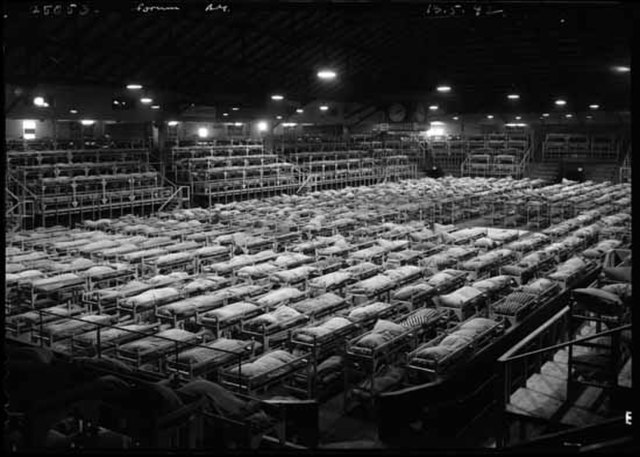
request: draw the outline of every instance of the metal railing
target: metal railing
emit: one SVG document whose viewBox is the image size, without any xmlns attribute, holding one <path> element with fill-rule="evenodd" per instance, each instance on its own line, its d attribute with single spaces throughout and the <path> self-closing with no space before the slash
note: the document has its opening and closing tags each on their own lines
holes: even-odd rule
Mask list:
<svg viewBox="0 0 640 457">
<path fill-rule="evenodd" d="M 568 338 L 571 330 L 571 316 L 570 307 L 566 306 L 543 325 L 500 357 L 497 362 L 497 374 L 501 382 L 496 383 L 499 389 L 497 404 L 503 417 L 499 423 L 496 435 L 496 441 L 500 447 L 506 445 L 509 439 L 507 416 L 507 406 L 510 402 L 511 396 L 518 388 L 526 386 L 529 376 L 539 372 L 545 362 L 552 360 L 555 353 L 565 348 L 569 350 L 568 363 L 567 388 L 567 398 L 571 399 L 574 393 L 571 374 L 572 370 L 571 361 L 574 346 L 607 336 L 618 337 L 624 331 L 631 329 L 631 324 L 624 325 L 605 331 L 559 343 L 554 342 L 558 340 Z M 620 357 L 620 351 L 612 350 L 612 357 Z M 611 364 L 618 365 L 619 360 L 613 360 Z"/>
</svg>

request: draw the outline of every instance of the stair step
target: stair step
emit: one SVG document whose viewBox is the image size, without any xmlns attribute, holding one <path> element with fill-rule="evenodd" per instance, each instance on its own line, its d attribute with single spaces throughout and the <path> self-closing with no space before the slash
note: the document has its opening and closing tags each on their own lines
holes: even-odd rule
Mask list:
<svg viewBox="0 0 640 457">
<path fill-rule="evenodd" d="M 530 416 L 541 418 L 548 420 L 552 418 L 555 413 L 559 410 L 563 403 L 563 401 L 533 390 L 526 388 L 519 388 L 515 393 L 511 395 L 510 402 L 507 409 L 514 407 L 513 411 Z"/>
<path fill-rule="evenodd" d="M 547 376 L 540 373 L 536 373 L 530 377 L 527 381 L 526 387 L 533 391 L 544 394 L 561 401 L 566 400 L 567 386 L 567 381 L 556 377 Z"/>
<path fill-rule="evenodd" d="M 563 424 L 568 425 L 579 427 L 583 427 L 605 421 L 607 418 L 601 415 L 591 411 L 578 407 L 571 407 L 567 412 L 562 418 L 560 422 Z"/>
<path fill-rule="evenodd" d="M 541 370 L 541 374 L 547 376 L 554 377 L 559 379 L 566 380 L 567 379 L 568 367 L 566 363 L 559 362 L 555 361 L 548 361 L 542 366 Z"/>
</svg>

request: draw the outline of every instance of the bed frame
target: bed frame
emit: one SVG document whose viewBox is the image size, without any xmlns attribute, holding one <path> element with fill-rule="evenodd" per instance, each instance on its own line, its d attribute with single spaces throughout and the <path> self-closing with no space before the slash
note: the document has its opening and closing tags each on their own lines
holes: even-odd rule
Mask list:
<svg viewBox="0 0 640 457">
<path fill-rule="evenodd" d="M 235 352 L 211 348 L 211 351 L 223 352 L 231 357 L 223 361 L 211 359 L 196 363 L 191 362 L 189 363 L 179 362 L 176 357 L 166 359 L 166 368 L 167 372 L 176 374 L 181 379 L 186 381 L 194 379 L 198 377 L 207 377 L 211 374 L 227 367 L 241 364 L 244 361 L 255 356 L 260 346 L 254 341 L 248 341 L 243 351 Z M 202 347 L 206 342 L 192 347 L 185 348 L 181 353 L 195 347 Z"/>
<path fill-rule="evenodd" d="M 93 355 L 95 352 L 99 357 L 103 354 L 113 354 L 118 346 L 147 336 L 151 336 L 159 330 L 160 326 L 159 322 L 144 324 L 144 328 L 134 331 L 128 330 L 120 336 L 113 338 L 106 342 L 102 338 L 103 332 L 110 329 L 117 329 L 119 325 L 124 326 L 135 323 L 131 321 L 126 322 L 120 322 L 114 325 L 97 325 L 96 334 L 96 340 L 95 344 L 88 342 L 81 337 L 93 332 L 87 332 L 81 335 L 74 335 L 71 340 L 71 346 L 72 354 L 84 354 Z"/>
<path fill-rule="evenodd" d="M 84 328 L 75 329 L 73 334 L 62 336 L 50 332 L 43 326 L 39 329 L 35 330 L 32 335 L 32 340 L 35 342 L 40 342 L 41 345 L 45 345 L 50 347 L 61 341 L 70 340 L 77 334 L 81 334 L 90 331 L 92 327 L 97 327 L 111 324 L 117 320 L 116 316 L 109 316 L 110 318 L 108 322 L 94 323 L 88 321 L 81 324 Z M 81 321 L 83 317 L 86 317 L 90 315 L 95 315 L 95 313 L 90 313 L 87 315 L 78 315 L 66 317 L 60 320 L 70 322 Z M 57 322 L 55 321 L 47 323 L 49 324 Z"/>
<path fill-rule="evenodd" d="M 25 313 L 37 313 L 39 317 L 37 322 L 31 322 L 18 319 L 23 313 L 5 316 L 5 331 L 9 335 L 17 338 L 28 333 L 32 336 L 37 327 L 42 331 L 44 324 L 52 323 L 51 322 L 87 312 L 87 307 L 77 304 L 73 304 L 67 301 L 66 308 L 70 314 L 66 315 L 50 314 L 50 308 L 45 308 L 37 310 L 30 309 Z"/>
<path fill-rule="evenodd" d="M 150 306 L 145 306 L 141 310 L 139 305 L 129 306 L 126 301 L 127 300 L 133 297 L 121 298 L 117 299 L 116 304 L 116 311 L 119 318 L 123 316 L 131 316 L 134 320 L 138 321 L 148 316 L 153 316 L 157 315 L 157 310 L 158 306 L 169 304 L 182 299 L 185 298 L 178 287 L 178 296 L 169 297 L 154 301 Z M 154 290 L 154 288 L 148 290 Z"/>
<path fill-rule="evenodd" d="M 533 279 L 549 274 L 556 265 L 556 259 L 553 257 L 547 257 L 536 264 L 526 268 L 522 268 L 518 267 L 514 264 L 500 267 L 500 274 L 512 276 L 516 280 L 519 285 L 523 285 L 529 282 Z"/>
<path fill-rule="evenodd" d="M 269 309 L 267 306 L 258 307 L 227 319 L 220 320 L 216 317 L 210 317 L 196 313 L 196 323 L 202 327 L 202 328 L 211 330 L 216 338 L 224 337 L 223 332 L 225 331 L 229 331 L 236 328 L 241 328 L 242 321 L 250 319 L 264 313 L 265 311 Z"/>
<path fill-rule="evenodd" d="M 487 301 L 487 297 L 485 293 L 483 293 L 465 302 L 459 307 L 448 306 L 442 303 L 440 296 L 434 296 L 433 301 L 437 308 L 449 311 L 451 314 L 456 316 L 459 322 L 463 321 L 474 315 L 478 315 L 482 309 L 486 307 Z"/>
<path fill-rule="evenodd" d="M 353 284 L 346 288 L 346 300 L 353 305 L 359 305 L 373 300 L 384 301 L 390 301 L 391 297 L 391 292 L 399 286 L 395 281 L 380 289 L 373 291 L 363 291 L 354 287 L 358 284 Z"/>
<path fill-rule="evenodd" d="M 265 351 L 271 349 L 278 347 L 285 343 L 290 336 L 292 330 L 305 326 L 310 320 L 309 316 L 302 314 L 277 324 L 263 325 L 258 328 L 253 328 L 247 325 L 251 321 L 243 321 L 241 324 L 241 333 L 246 336 L 261 343 Z"/>
<path fill-rule="evenodd" d="M 308 369 L 309 365 L 309 353 L 298 357 L 282 366 L 256 376 L 250 377 L 239 374 L 231 373 L 228 369 L 220 371 L 219 379 L 222 385 L 234 391 L 249 394 L 254 394 L 265 391 L 271 387 L 285 382 L 301 370 Z M 255 357 L 243 363 L 251 363 L 259 357 Z"/>
<path fill-rule="evenodd" d="M 450 331 L 440 335 L 411 352 L 408 357 L 408 368 L 411 373 L 423 383 L 426 377 L 428 381 L 432 381 L 445 373 L 455 365 L 461 363 L 475 352 L 477 352 L 489 344 L 497 337 L 504 333 L 506 329 L 505 320 L 499 319 L 493 326 L 476 336 L 476 338 L 468 344 L 459 348 L 447 355 L 441 360 L 431 364 L 422 363 L 416 356 L 419 350 L 429 347 L 435 347 L 450 334 L 459 329 L 464 323 L 462 322 Z"/>
<path fill-rule="evenodd" d="M 187 340 L 183 341 L 172 340 L 167 338 L 160 337 L 156 334 L 141 337 L 140 339 L 162 338 L 166 340 L 166 345 L 158 350 L 148 350 L 144 352 L 135 352 L 129 351 L 121 345 L 116 346 L 115 354 L 117 358 L 133 365 L 136 369 L 140 369 L 145 364 L 154 362 L 158 362 L 158 368 L 162 369 L 162 362 L 167 355 L 173 351 L 177 352 L 201 340 L 202 334 L 195 334 Z"/>
</svg>

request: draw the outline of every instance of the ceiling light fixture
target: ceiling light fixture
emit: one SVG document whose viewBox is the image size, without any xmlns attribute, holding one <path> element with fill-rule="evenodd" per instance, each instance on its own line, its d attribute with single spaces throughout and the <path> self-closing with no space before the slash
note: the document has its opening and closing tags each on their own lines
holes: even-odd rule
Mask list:
<svg viewBox="0 0 640 457">
<path fill-rule="evenodd" d="M 81 125 L 86 126 L 90 126 L 94 124 L 95 122 L 94 120 L 90 120 L 84 119 L 86 120 L 81 120 Z"/>
<path fill-rule="evenodd" d="M 132 90 L 139 90 L 143 88 L 143 86 L 139 84 L 128 84 L 126 87 L 127 89 Z"/>
<path fill-rule="evenodd" d="M 232 107 L 232 111 L 237 111 L 240 109 L 237 107 Z"/>
<path fill-rule="evenodd" d="M 33 103 L 35 106 L 42 107 L 44 106 L 45 102 L 44 98 L 40 96 L 38 96 L 33 99 Z"/>
<path fill-rule="evenodd" d="M 520 97 L 520 95 L 516 94 L 510 94 L 506 97 L 510 100 L 518 100 Z"/>
<path fill-rule="evenodd" d="M 298 108 L 297 110 L 296 108 L 296 113 L 300 114 L 304 113 L 304 110 L 300 108 Z"/>
<path fill-rule="evenodd" d="M 589 105 L 589 108 L 593 110 L 596 110 L 600 108 L 601 107 L 597 104 L 593 104 Z"/>
<path fill-rule="evenodd" d="M 438 110 L 439 106 L 438 108 L 438 105 L 431 105 L 430 107 L 429 105 L 429 110 L 434 111 Z"/>
<path fill-rule="evenodd" d="M 630 67 L 626 66 L 617 66 L 613 69 L 617 72 L 622 73 L 626 73 L 631 71 Z"/>
<path fill-rule="evenodd" d="M 555 101 L 555 104 L 558 106 L 564 106 L 568 103 L 565 100 L 559 99 Z"/>
<path fill-rule="evenodd" d="M 565 117 L 567 118 L 571 118 L 574 116 L 571 114 L 566 114 Z"/>
<path fill-rule="evenodd" d="M 160 109 L 160 105 L 152 105 L 151 108 L 152 109 L 156 110 Z"/>
<path fill-rule="evenodd" d="M 69 113 L 70 112 L 72 114 L 76 114 L 79 112 L 75 109 L 70 109 Z"/>
<path fill-rule="evenodd" d="M 458 116 L 454 116 L 452 119 L 457 121 L 458 119 L 459 121 L 459 117 Z"/>
<path fill-rule="evenodd" d="M 200 127 L 198 130 L 198 135 L 200 138 L 204 138 L 208 137 L 209 133 L 208 129 L 204 127 Z"/>
<path fill-rule="evenodd" d="M 173 127 L 177 126 L 180 123 L 177 121 L 168 121 L 168 126 Z"/>
<path fill-rule="evenodd" d="M 318 108 L 322 111 L 326 111 L 330 108 L 326 105 L 322 105 Z"/>
<path fill-rule="evenodd" d="M 447 93 L 451 91 L 451 87 L 450 86 L 442 85 L 444 86 L 439 86 L 437 87 L 437 91 L 443 93 Z"/>
<path fill-rule="evenodd" d="M 228 117 L 229 115 L 229 113 L 225 112 L 223 114 L 224 117 Z"/>
<path fill-rule="evenodd" d="M 520 116 L 516 116 L 515 118 L 516 120 L 520 120 L 523 118 Z"/>
<path fill-rule="evenodd" d="M 544 117 L 548 117 L 551 115 L 548 113 L 543 113 L 542 116 Z"/>
<path fill-rule="evenodd" d="M 261 121 L 257 123 L 257 128 L 259 132 L 264 132 L 268 130 L 268 123 L 265 121 Z"/>
<path fill-rule="evenodd" d="M 331 80 L 336 78 L 337 74 L 335 71 L 331 70 L 322 70 L 317 73 L 318 78 L 326 80 Z"/>
<path fill-rule="evenodd" d="M 236 127 L 240 127 L 244 125 L 242 122 L 235 122 L 234 125 Z"/>
<path fill-rule="evenodd" d="M 277 94 L 271 96 L 271 99 L 275 101 L 280 101 L 284 99 L 284 96 Z"/>
<path fill-rule="evenodd" d="M 282 118 L 283 117 L 279 115 L 277 116 L 276 117 L 277 120 L 281 120 Z"/>
<path fill-rule="evenodd" d="M 492 115 L 487 115 L 487 119 L 492 119 L 495 117 Z"/>
<path fill-rule="evenodd" d="M 148 97 L 142 97 L 140 100 L 141 103 L 146 104 L 151 104 L 153 101 L 154 100 Z"/>
</svg>

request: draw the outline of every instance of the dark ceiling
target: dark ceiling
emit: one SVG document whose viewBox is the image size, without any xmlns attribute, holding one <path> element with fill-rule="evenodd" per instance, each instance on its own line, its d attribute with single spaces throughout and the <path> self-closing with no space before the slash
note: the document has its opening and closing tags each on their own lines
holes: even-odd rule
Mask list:
<svg viewBox="0 0 640 457">
<path fill-rule="evenodd" d="M 132 11 L 140 1 L 127 8 L 94 3 L 89 15 L 58 16 L 30 14 L 28 8 L 9 1 L 5 19 L 5 82 L 19 84 L 54 83 L 76 84 L 95 83 L 119 87 L 134 80 L 150 88 L 181 93 L 184 101 L 208 104 L 239 102 L 264 107 L 270 94 L 281 91 L 288 99 L 304 103 L 314 100 L 356 101 L 377 104 L 390 97 L 403 101 L 416 97 L 427 103 L 435 102 L 449 112 L 480 112 L 511 109 L 505 95 L 513 90 L 521 94 L 519 110 L 548 111 L 556 97 L 565 96 L 578 111 L 595 102 L 611 109 L 628 109 L 630 102 L 630 75 L 612 72 L 612 65 L 630 65 L 631 17 L 629 6 L 592 2 L 588 5 L 572 2 L 550 6 L 533 6 L 520 3 L 474 9 L 470 3 L 459 3 L 463 8 L 438 11 L 426 4 L 360 3 L 345 5 L 334 2 L 262 5 L 226 3 L 228 10 L 203 11 L 208 2 L 171 3 L 156 1 L 148 5 L 181 5 L 181 11 L 147 12 Z M 339 80 L 329 83 L 319 81 L 314 74 L 321 65 L 338 70 Z M 435 87 L 439 83 L 448 83 L 454 91 L 446 96 L 436 94 Z"/>
</svg>

